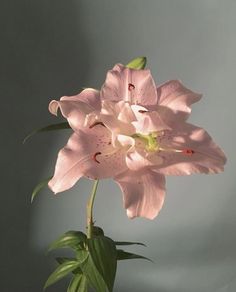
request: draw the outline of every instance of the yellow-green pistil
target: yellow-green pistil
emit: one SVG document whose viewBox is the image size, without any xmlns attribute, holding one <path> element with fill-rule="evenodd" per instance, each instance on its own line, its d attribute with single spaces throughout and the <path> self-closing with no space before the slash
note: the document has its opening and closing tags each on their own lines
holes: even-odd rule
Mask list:
<svg viewBox="0 0 236 292">
<path fill-rule="evenodd" d="M 134 138 L 138 138 L 143 141 L 145 145 L 145 149 L 148 151 L 152 152 L 157 151 L 159 150 L 159 146 L 157 140 L 157 136 L 159 135 L 155 132 L 153 132 L 147 135 L 139 133 L 133 134 L 132 137 Z"/>
</svg>

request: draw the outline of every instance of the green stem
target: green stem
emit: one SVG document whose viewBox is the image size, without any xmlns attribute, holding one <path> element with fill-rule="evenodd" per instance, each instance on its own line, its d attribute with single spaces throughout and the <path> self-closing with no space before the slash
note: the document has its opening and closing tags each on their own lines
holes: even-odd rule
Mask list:
<svg viewBox="0 0 236 292">
<path fill-rule="evenodd" d="M 98 185 L 99 180 L 95 180 L 94 183 L 90 199 L 89 200 L 87 206 L 87 236 L 88 238 L 92 238 L 92 230 L 94 222 L 93 221 L 93 207 L 95 198 Z"/>
</svg>

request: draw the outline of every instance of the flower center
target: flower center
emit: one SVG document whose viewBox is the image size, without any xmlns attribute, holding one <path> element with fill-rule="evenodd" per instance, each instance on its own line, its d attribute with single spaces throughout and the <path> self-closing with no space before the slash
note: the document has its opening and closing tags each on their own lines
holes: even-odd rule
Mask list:
<svg viewBox="0 0 236 292">
<path fill-rule="evenodd" d="M 158 151 L 159 149 L 159 145 L 157 141 L 158 132 L 153 132 L 146 135 L 139 133 L 137 133 L 132 135 L 133 138 L 139 138 L 145 145 L 145 149 L 150 152 Z"/>
</svg>

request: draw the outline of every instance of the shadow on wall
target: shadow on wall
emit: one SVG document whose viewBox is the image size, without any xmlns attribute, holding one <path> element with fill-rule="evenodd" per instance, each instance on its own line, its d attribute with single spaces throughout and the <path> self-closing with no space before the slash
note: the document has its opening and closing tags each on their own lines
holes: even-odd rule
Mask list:
<svg viewBox="0 0 236 292">
<path fill-rule="evenodd" d="M 47 108 L 49 100 L 66 94 L 71 95 L 77 93 L 86 82 L 88 74 L 87 70 L 90 53 L 87 40 L 81 29 L 83 25 L 80 21 L 82 13 L 82 8 L 77 1 L 70 1 L 70 5 L 65 1 L 30 1 L 24 0 L 22 1 L 9 1 L 1 6 L 3 26 L 4 31 L 2 35 L 1 53 L 4 57 L 1 64 L 1 97 L 4 102 L 1 106 L 1 119 L 5 126 L 1 131 L 1 163 L 4 179 L 1 183 L 1 197 L 0 212 L 3 218 L 1 222 L 1 232 L 4 243 L 1 239 L 1 249 L 2 253 L 0 270 L 1 278 L 1 291 L 6 292 L 20 291 L 18 292 L 41 291 L 45 280 L 52 270 L 49 266 L 49 259 L 43 254 L 38 254 L 29 247 L 30 215 L 32 208 L 30 201 L 30 193 L 34 185 L 42 179 L 40 175 L 46 165 L 51 146 L 54 144 L 53 138 L 57 137 L 53 135 L 38 136 L 34 138 L 25 145 L 21 145 L 25 135 L 34 128 L 59 121 L 49 115 Z M 63 292 L 65 288 L 64 283 L 48 289 L 50 291 L 57 291 L 60 286 Z"/>
</svg>

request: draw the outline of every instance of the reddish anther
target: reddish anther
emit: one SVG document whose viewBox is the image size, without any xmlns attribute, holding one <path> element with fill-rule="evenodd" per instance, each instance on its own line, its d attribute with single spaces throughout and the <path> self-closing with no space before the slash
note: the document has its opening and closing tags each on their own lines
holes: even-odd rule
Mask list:
<svg viewBox="0 0 236 292">
<path fill-rule="evenodd" d="M 98 125 L 104 126 L 105 128 L 105 125 L 101 122 L 96 122 L 89 126 L 90 129 Z"/>
<path fill-rule="evenodd" d="M 145 110 L 140 110 L 137 112 L 141 113 L 145 113 L 149 111 Z"/>
<path fill-rule="evenodd" d="M 190 149 L 184 149 L 182 152 L 183 154 L 188 155 L 192 155 L 196 152 L 194 150 Z"/>
<path fill-rule="evenodd" d="M 92 158 L 95 162 L 100 163 L 97 159 L 97 156 L 103 154 L 100 152 L 96 152 L 93 156 Z"/>
<path fill-rule="evenodd" d="M 130 83 L 128 85 L 128 90 L 130 91 L 135 89 L 135 88 L 134 84 Z"/>
</svg>

